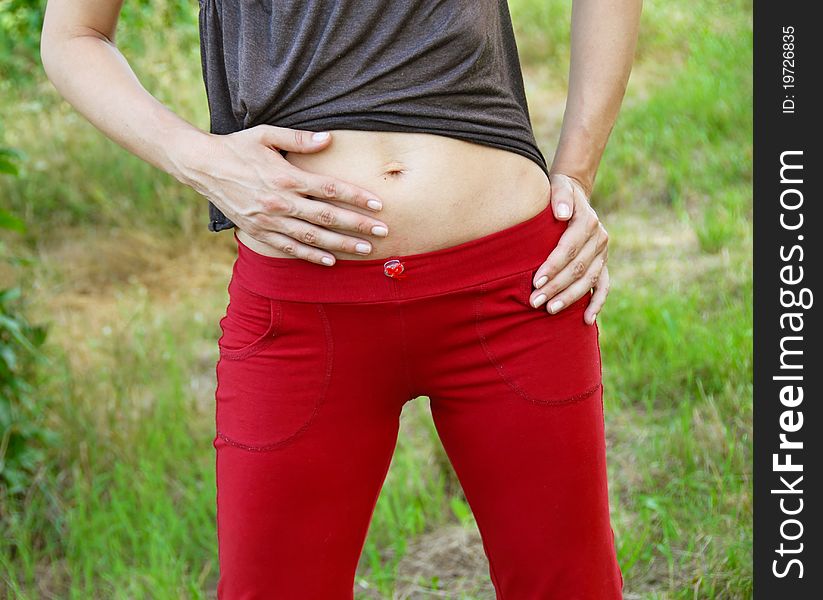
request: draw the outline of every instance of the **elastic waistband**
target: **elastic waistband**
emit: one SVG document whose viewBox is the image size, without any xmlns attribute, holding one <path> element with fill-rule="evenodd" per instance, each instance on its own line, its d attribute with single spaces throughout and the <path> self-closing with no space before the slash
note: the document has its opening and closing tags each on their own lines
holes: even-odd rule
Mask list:
<svg viewBox="0 0 823 600">
<path fill-rule="evenodd" d="M 301 259 L 274 257 L 259 254 L 242 243 L 234 232 L 239 254 L 233 266 L 233 279 L 248 290 L 267 297 L 293 301 L 336 303 L 341 302 L 378 302 L 418 298 L 452 292 L 525 271 L 534 270 L 545 260 L 567 227 L 567 222 L 555 219 L 550 204 L 538 214 L 513 226 L 449 247 L 415 254 L 397 255 L 376 259 L 338 259 L 331 268 Z"/>
</svg>

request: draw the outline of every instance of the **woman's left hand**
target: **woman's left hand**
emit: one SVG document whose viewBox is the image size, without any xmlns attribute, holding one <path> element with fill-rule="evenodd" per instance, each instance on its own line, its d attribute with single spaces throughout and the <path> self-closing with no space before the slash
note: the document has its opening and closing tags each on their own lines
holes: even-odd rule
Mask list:
<svg viewBox="0 0 823 600">
<path fill-rule="evenodd" d="M 530 303 L 536 308 L 545 305 L 548 312 L 554 314 L 564 309 L 594 289 L 584 315 L 585 322 L 591 326 L 602 307 L 609 292 L 609 276 L 607 267 L 608 235 L 588 199 L 588 193 L 580 182 L 569 176 L 553 172 L 550 176 L 552 206 L 555 217 L 560 220 L 568 220 L 569 224 L 553 251 L 535 273 L 533 284 L 536 288 L 531 294 Z"/>
</svg>

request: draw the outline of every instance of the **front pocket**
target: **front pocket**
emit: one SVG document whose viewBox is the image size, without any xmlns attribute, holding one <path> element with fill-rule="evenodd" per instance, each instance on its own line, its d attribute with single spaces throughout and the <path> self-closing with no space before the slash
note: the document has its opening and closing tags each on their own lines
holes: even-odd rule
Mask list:
<svg viewBox="0 0 823 600">
<path fill-rule="evenodd" d="M 534 308 L 529 304 L 533 269 L 480 285 L 475 293 L 475 320 L 477 337 L 489 361 L 498 374 L 517 395 L 533 403 L 545 405 L 560 404 L 584 399 L 597 391 L 601 384 L 601 362 L 597 328 L 584 323 L 583 314 L 589 300 L 588 294 L 555 315 L 549 314 L 544 307 Z"/>
<path fill-rule="evenodd" d="M 231 298 L 236 305 L 236 312 L 228 314 L 220 344 L 220 357 L 217 363 L 216 416 L 217 434 L 230 445 L 252 451 L 265 451 L 277 449 L 293 442 L 307 431 L 316 418 L 325 399 L 332 371 L 333 341 L 331 327 L 323 304 L 262 298 L 240 288 Z M 269 311 L 267 320 L 265 309 L 268 305 Z"/>
<path fill-rule="evenodd" d="M 222 334 L 218 341 L 218 347 L 221 358 L 229 360 L 240 360 L 251 356 L 261 351 L 274 341 L 280 325 L 282 316 L 282 306 L 280 301 L 254 293 L 239 285 L 233 277 L 228 289 L 230 297 L 225 316 L 219 321 Z"/>
</svg>

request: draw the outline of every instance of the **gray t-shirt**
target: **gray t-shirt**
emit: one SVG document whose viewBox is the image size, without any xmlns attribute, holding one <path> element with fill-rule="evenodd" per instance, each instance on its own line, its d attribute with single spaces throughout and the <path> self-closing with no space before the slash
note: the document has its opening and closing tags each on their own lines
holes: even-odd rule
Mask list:
<svg viewBox="0 0 823 600">
<path fill-rule="evenodd" d="M 225 134 L 264 124 L 315 131 L 339 129 L 433 133 L 513 151 L 534 160 L 548 174 L 548 167 L 533 135 L 507 0 L 200 0 L 200 40 L 203 75 L 208 99 L 211 133 Z M 222 231 L 235 225 L 209 201 L 210 231 Z"/>
</svg>

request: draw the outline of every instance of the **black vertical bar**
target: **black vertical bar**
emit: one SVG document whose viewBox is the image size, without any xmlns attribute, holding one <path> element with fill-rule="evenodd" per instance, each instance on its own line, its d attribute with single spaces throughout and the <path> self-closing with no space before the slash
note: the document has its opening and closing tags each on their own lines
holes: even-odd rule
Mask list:
<svg viewBox="0 0 823 600">
<path fill-rule="evenodd" d="M 820 204 L 823 199 L 821 152 L 821 77 L 823 62 L 823 31 L 813 13 L 820 6 L 815 2 L 757 0 L 754 4 L 754 496 L 754 587 L 756 599 L 798 600 L 823 598 L 823 561 L 821 525 L 823 478 L 821 463 L 823 429 L 820 381 L 823 365 L 820 340 L 819 274 L 822 265 Z"/>
</svg>

